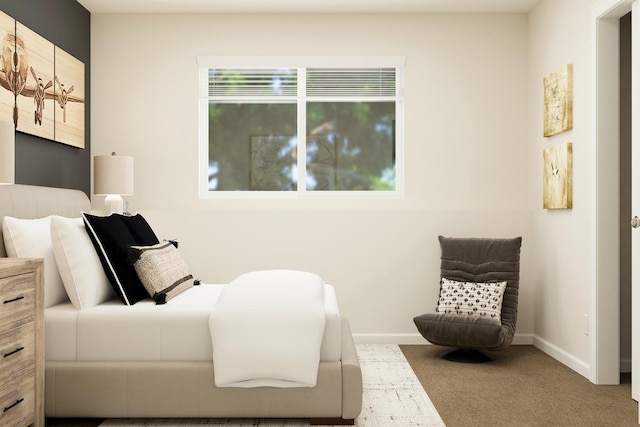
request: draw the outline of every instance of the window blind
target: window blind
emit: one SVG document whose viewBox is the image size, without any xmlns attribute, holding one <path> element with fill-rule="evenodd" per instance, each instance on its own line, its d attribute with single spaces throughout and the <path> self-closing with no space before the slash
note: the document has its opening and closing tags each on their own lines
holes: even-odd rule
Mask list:
<svg viewBox="0 0 640 427">
<path fill-rule="evenodd" d="M 206 83 L 206 96 L 217 98 L 265 98 L 294 97 L 298 96 L 298 76 L 297 69 L 291 68 L 209 68 Z M 306 80 L 306 97 L 379 97 L 392 98 L 397 95 L 396 68 L 307 68 L 305 72 Z"/>
<path fill-rule="evenodd" d="M 208 74 L 208 80 L 207 85 L 208 91 L 208 96 L 222 98 L 231 97 L 251 97 L 255 98 L 266 97 L 295 97 L 297 94 L 297 69 L 291 69 L 257 68 L 245 69 L 221 68 L 210 68 Z"/>
<path fill-rule="evenodd" d="M 324 96 L 331 97 L 396 97 L 396 68 L 308 68 L 306 75 L 306 95 L 310 97 L 320 97 Z"/>
</svg>

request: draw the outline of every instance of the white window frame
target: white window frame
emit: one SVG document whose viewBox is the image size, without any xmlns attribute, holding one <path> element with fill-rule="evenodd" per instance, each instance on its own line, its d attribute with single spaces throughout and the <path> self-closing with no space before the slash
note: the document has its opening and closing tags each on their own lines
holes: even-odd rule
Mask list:
<svg viewBox="0 0 640 427">
<path fill-rule="evenodd" d="M 404 56 L 197 56 L 199 76 L 199 154 L 198 181 L 199 195 L 200 199 L 243 198 L 253 199 L 264 198 L 346 198 L 353 199 L 364 198 L 379 199 L 400 198 L 404 196 L 404 69 L 406 60 Z M 312 97 L 297 97 L 297 128 L 298 135 L 297 146 L 298 154 L 297 158 L 298 178 L 296 191 L 228 191 L 222 190 L 212 191 L 208 190 L 209 155 L 208 151 L 209 139 L 209 121 L 208 112 L 210 99 L 207 92 L 208 70 L 212 68 L 297 68 L 299 73 L 298 84 L 298 93 L 304 93 L 305 78 L 302 74 L 306 68 L 371 68 L 375 67 L 396 69 L 396 108 L 395 163 L 396 173 L 395 190 L 385 191 L 356 191 L 348 190 L 310 191 L 306 190 L 306 102 L 316 100 Z M 367 99 L 349 98 L 349 101 L 366 101 Z M 321 101 L 332 101 L 332 98 L 322 97 Z M 345 101 L 336 97 L 335 101 Z"/>
</svg>

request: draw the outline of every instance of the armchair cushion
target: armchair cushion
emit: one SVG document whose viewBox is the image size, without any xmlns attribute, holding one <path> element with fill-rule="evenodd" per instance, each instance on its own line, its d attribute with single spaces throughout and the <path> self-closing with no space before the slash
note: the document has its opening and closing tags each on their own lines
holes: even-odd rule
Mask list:
<svg viewBox="0 0 640 427">
<path fill-rule="evenodd" d="M 433 344 L 468 349 L 498 350 L 504 346 L 506 341 L 502 326 L 499 321 L 486 317 L 462 315 L 451 313 L 427 313 L 414 318 L 414 323 L 424 338 Z"/>
</svg>

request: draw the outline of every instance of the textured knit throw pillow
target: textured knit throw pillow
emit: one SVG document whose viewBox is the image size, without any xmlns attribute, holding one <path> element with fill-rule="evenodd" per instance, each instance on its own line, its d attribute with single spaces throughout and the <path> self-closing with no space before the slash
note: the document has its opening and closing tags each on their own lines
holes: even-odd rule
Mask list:
<svg viewBox="0 0 640 427">
<path fill-rule="evenodd" d="M 193 286 L 194 280 L 187 265 L 172 242 L 162 242 L 156 245 L 146 246 L 130 246 L 129 258 L 141 282 L 149 294 L 157 304 L 163 304 Z"/>
<path fill-rule="evenodd" d="M 491 318 L 500 321 L 500 317 L 503 298 L 507 283 L 506 281 L 500 282 L 486 282 L 482 283 L 454 281 L 446 278 L 442 278 L 441 285 L 440 296 L 436 310 L 439 313 L 454 313 L 462 315 L 477 315 L 483 317 Z"/>
</svg>

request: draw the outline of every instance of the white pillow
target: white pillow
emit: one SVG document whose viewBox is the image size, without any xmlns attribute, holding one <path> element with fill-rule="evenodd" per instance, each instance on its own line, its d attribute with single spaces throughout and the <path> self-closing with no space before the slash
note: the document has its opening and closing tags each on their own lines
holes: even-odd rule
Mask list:
<svg viewBox="0 0 640 427">
<path fill-rule="evenodd" d="M 440 296 L 436 310 L 439 313 L 455 313 L 461 315 L 476 315 L 497 320 L 499 322 L 501 319 L 501 311 L 504 293 L 507 285 L 507 281 L 497 282 L 463 282 L 442 278 Z"/>
<path fill-rule="evenodd" d="M 44 258 L 44 304 L 46 308 L 63 302 L 68 300 L 55 260 L 52 247 L 50 228 L 50 216 L 38 219 L 21 219 L 5 216 L 3 222 L 3 236 L 6 252 L 9 257 L 30 258 Z"/>
<path fill-rule="evenodd" d="M 89 236 L 86 231 L 82 218 L 67 218 L 59 216 L 52 216 L 50 230 L 54 256 L 60 274 L 67 294 L 75 308 L 79 310 L 97 305 L 109 299 L 114 295 L 113 291 Z"/>
</svg>

